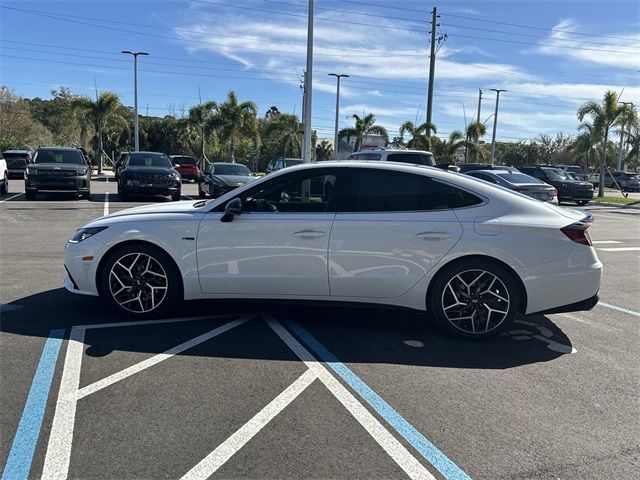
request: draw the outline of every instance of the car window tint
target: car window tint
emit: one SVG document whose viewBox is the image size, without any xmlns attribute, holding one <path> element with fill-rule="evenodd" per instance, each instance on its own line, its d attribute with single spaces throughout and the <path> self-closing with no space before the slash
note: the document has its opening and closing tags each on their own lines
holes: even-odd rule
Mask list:
<svg viewBox="0 0 640 480">
<path fill-rule="evenodd" d="M 172 168 L 172 164 L 167 157 L 161 154 L 147 153 L 133 153 L 129 155 L 128 166 L 162 167 L 163 168 Z"/>
<path fill-rule="evenodd" d="M 434 164 L 433 157 L 427 154 L 407 152 L 408 153 L 398 153 L 392 154 L 390 153 L 387 157 L 387 161 L 422 165 L 433 166 Z"/>
<path fill-rule="evenodd" d="M 243 200 L 243 209 L 247 211 L 272 211 L 269 206 L 275 207 L 279 212 L 326 212 L 336 183 L 336 176 L 332 174 L 320 174 L 313 172 L 316 174 L 287 176 L 274 183 L 270 183 L 258 190 L 251 192 Z"/>
<path fill-rule="evenodd" d="M 496 184 L 497 182 L 495 179 L 484 173 L 470 172 L 469 175 L 473 177 L 487 181 Z"/>
<path fill-rule="evenodd" d="M 454 209 L 468 207 L 480 204 L 483 200 L 474 194 L 448 184 L 442 183 L 434 180 L 432 182 L 434 190 L 437 190 L 442 202 L 449 208 Z"/>
<path fill-rule="evenodd" d="M 376 161 L 381 160 L 381 154 L 372 153 L 368 153 L 366 154 L 361 154 L 358 156 L 358 160 L 372 160 Z"/>
<path fill-rule="evenodd" d="M 433 188 L 431 182 L 423 176 L 385 170 L 379 170 L 353 169 L 351 174 L 347 191 L 349 196 L 346 202 L 347 211 L 362 212 L 407 211 L 417 211 L 446 208 L 437 190 Z"/>
<path fill-rule="evenodd" d="M 68 164 L 85 165 L 84 158 L 80 152 L 75 150 L 67 150 L 43 149 L 36 152 L 34 159 L 34 163 L 49 163 Z"/>
<path fill-rule="evenodd" d="M 190 157 L 175 157 L 172 159 L 174 166 L 175 164 L 186 165 L 196 165 L 196 161 L 194 158 Z"/>
<path fill-rule="evenodd" d="M 542 183 L 541 181 L 529 175 L 520 173 L 496 173 L 496 175 L 511 183 L 517 184 L 536 183 L 534 184 Z"/>
</svg>

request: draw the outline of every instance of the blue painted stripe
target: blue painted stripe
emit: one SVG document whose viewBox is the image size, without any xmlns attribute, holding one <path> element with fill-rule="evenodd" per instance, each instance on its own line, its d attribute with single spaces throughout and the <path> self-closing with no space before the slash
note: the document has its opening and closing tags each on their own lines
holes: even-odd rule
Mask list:
<svg viewBox="0 0 640 480">
<path fill-rule="evenodd" d="M 20 480 L 28 478 L 43 419 L 58 356 L 65 330 L 60 328 L 51 331 L 45 345 L 37 368 L 32 383 L 24 408 L 2 476 L 2 480 Z"/>
<path fill-rule="evenodd" d="M 317 340 L 313 336 L 297 323 L 293 321 L 287 321 L 288 326 L 301 339 L 326 363 L 382 417 L 433 466 L 448 480 L 470 480 L 469 476 L 386 402 L 352 371 L 342 363 Z"/>
<path fill-rule="evenodd" d="M 626 313 L 639 317 L 640 317 L 640 312 L 638 312 L 628 309 L 609 304 L 602 302 L 598 302 L 598 306 L 599 305 L 612 309 Z"/>
</svg>

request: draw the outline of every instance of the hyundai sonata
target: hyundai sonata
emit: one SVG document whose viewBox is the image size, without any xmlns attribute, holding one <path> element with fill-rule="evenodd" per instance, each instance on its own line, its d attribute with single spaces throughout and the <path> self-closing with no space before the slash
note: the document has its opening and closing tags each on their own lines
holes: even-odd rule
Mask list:
<svg viewBox="0 0 640 480">
<path fill-rule="evenodd" d="M 597 302 L 602 269 L 587 232 L 592 217 L 581 210 L 565 210 L 463 175 L 434 168 L 387 162 L 339 162 L 318 163 L 287 168 L 232 191 L 217 199 L 144 206 L 117 212 L 93 221 L 75 232 L 67 244 L 65 262 L 68 275 L 64 284 L 71 292 L 102 297 L 115 310 L 131 317 L 149 318 L 170 313 L 182 299 L 237 299 L 341 301 L 394 305 L 429 312 L 444 329 L 464 337 L 479 338 L 495 335 L 507 327 L 515 315 L 592 309 Z"/>
</svg>

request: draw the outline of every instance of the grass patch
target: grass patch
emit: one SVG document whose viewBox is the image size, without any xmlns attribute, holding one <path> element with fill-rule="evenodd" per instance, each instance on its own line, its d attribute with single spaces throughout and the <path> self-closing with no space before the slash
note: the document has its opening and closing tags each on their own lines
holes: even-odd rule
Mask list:
<svg viewBox="0 0 640 480">
<path fill-rule="evenodd" d="M 640 206 L 640 200 L 636 198 L 632 198 L 630 197 L 626 198 L 622 197 L 610 197 L 604 196 L 606 197 L 594 197 L 592 201 L 597 202 L 613 203 L 625 205 L 633 205 Z"/>
</svg>

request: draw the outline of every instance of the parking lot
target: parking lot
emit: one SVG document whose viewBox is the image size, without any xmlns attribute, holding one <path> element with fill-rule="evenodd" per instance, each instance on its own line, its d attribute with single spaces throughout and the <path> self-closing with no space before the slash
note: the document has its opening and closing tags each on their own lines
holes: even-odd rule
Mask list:
<svg viewBox="0 0 640 480">
<path fill-rule="evenodd" d="M 93 181 L 91 201 L 51 195 L 26 202 L 21 181 L 11 180 L 8 194 L 0 197 L 0 291 L 2 440 L 0 450 L 4 478 L 63 478 L 437 478 L 456 479 L 637 478 L 640 467 L 640 295 L 640 210 L 593 207 L 595 221 L 589 232 L 605 269 L 599 304 L 593 311 L 518 318 L 509 331 L 491 342 L 469 342 L 446 336 L 423 314 L 388 308 L 217 302 L 185 304 L 179 317 L 158 321 L 130 322 L 112 315 L 97 299 L 70 295 L 62 288 L 64 244 L 73 231 L 93 218 L 150 201 L 120 203 L 114 182 L 103 177 Z M 183 199 L 196 198 L 197 186 L 183 184 Z"/>
</svg>

